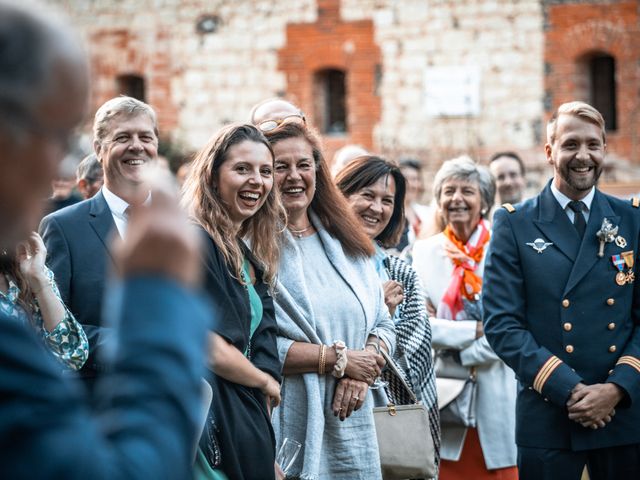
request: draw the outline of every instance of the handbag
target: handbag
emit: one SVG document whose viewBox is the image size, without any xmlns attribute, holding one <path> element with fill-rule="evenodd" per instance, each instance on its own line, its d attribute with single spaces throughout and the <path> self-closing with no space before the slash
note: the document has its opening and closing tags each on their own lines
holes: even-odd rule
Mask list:
<svg viewBox="0 0 640 480">
<path fill-rule="evenodd" d="M 390 403 L 385 407 L 373 407 L 373 412 L 383 477 L 386 480 L 398 480 L 410 478 L 432 478 L 436 476 L 435 451 L 431 434 L 428 409 L 418 401 L 416 396 L 393 361 L 385 351 L 379 351 L 385 359 L 387 365 L 400 380 L 407 392 L 413 403 L 409 405 L 397 405 Z"/>
<path fill-rule="evenodd" d="M 477 423 L 476 414 L 476 404 L 477 392 L 476 371 L 475 367 L 469 368 L 463 366 L 456 357 L 456 351 L 443 349 L 435 351 L 435 361 L 436 385 L 440 415 L 441 426 L 459 426 L 475 428 Z"/>
</svg>

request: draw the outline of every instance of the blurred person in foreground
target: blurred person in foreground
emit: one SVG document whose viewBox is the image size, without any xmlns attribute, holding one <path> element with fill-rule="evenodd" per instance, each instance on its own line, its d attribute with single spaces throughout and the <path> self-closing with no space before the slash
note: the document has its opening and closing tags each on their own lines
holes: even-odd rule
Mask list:
<svg viewBox="0 0 640 480">
<path fill-rule="evenodd" d="M 119 343 L 114 351 L 113 372 L 100 381 L 101 401 L 92 404 L 78 385 L 62 377 L 54 360 L 48 355 L 32 330 L 0 313 L 0 462 L 3 478 L 121 479 L 188 478 L 201 401 L 205 325 L 212 316 L 194 290 L 199 281 L 198 239 L 172 201 L 159 193 L 157 203 L 151 209 L 133 216 L 128 240 L 114 250 L 119 278 L 106 314 L 119 326 Z M 41 3 L 0 1 L 0 60 L 0 245 L 8 250 L 27 237 L 37 222 L 44 197 L 66 151 L 70 135 L 85 113 L 89 85 L 87 60 L 69 26 Z"/>
<path fill-rule="evenodd" d="M 210 374 L 206 377 L 213 389 L 213 399 L 205 431 L 201 441 L 196 464 L 196 479 L 266 480 L 274 478 L 275 444 L 270 418 L 271 408 L 280 402 L 280 366 L 276 342 L 277 329 L 271 292 L 275 279 L 279 254 L 279 233 L 283 227 L 285 214 L 274 186 L 273 153 L 268 142 L 259 130 L 251 125 L 231 125 L 219 130 L 196 156 L 183 189 L 183 204 L 198 225 L 204 240 L 205 289 L 216 305 L 220 305 L 224 312 L 209 334 Z"/>
<path fill-rule="evenodd" d="M 485 254 L 491 236 L 487 216 L 493 203 L 495 188 L 492 177 L 486 168 L 478 165 L 468 157 L 464 156 L 443 163 L 434 180 L 434 197 L 446 226 L 443 232 L 416 243 L 413 250 L 413 266 L 420 277 L 424 288 L 431 316 L 432 342 L 437 355 L 443 351 L 448 351 L 458 365 L 467 368 L 477 383 L 477 397 L 475 407 L 476 428 L 466 428 L 460 425 L 441 423 L 442 434 L 440 480 L 493 479 L 517 479 L 515 432 L 515 409 L 516 381 L 512 370 L 493 352 L 482 330 L 482 313 L 480 301 Z"/>
<path fill-rule="evenodd" d="M 404 226 L 403 210 L 405 189 L 405 180 L 398 166 L 378 157 L 366 155 L 351 161 L 337 176 L 335 180 L 338 187 L 347 199 L 362 227 L 373 243 L 376 251 L 374 260 L 385 294 L 385 302 L 395 323 L 397 335 L 397 345 L 394 359 L 418 398 L 429 410 L 431 432 L 436 454 L 435 463 L 438 464 L 440 437 L 438 407 L 431 344 L 431 328 L 423 296 L 423 290 L 419 278 L 413 268 L 398 257 L 385 253 L 384 249 L 396 244 Z M 385 389 L 390 400 L 399 406 L 413 403 L 399 380 L 387 369 L 383 374 L 389 384 Z"/>
<path fill-rule="evenodd" d="M 89 199 L 46 216 L 40 224 L 40 231 L 48 251 L 47 264 L 54 273 L 63 301 L 83 326 L 90 342 L 90 356 L 85 366 L 80 372 L 85 383 L 90 389 L 98 374 L 105 370 L 101 352 L 104 345 L 110 340 L 111 330 L 102 323 L 103 299 L 108 272 L 115 266 L 111 240 L 114 235 L 125 239 L 130 214 L 133 210 L 151 202 L 151 195 L 143 174 L 149 166 L 156 164 L 158 140 L 156 113 L 149 105 L 131 97 L 121 96 L 105 102 L 96 112 L 93 125 L 95 153 L 104 170 L 104 183 L 100 191 Z"/>
<path fill-rule="evenodd" d="M 95 153 L 92 153 L 88 155 L 81 161 L 76 170 L 76 187 L 85 200 L 91 198 L 97 194 L 103 186 L 104 180 L 104 175 L 102 166 Z"/>
<path fill-rule="evenodd" d="M 368 388 L 380 374 L 385 361 L 378 352 L 381 347 L 392 355 L 395 347 L 395 329 L 385 302 L 381 284 L 370 258 L 374 253 L 373 245 L 364 233 L 345 199 L 334 184 L 315 135 L 299 124 L 285 124 L 267 134 L 275 155 L 275 178 L 288 218 L 287 227 L 282 236 L 283 243 L 275 297 L 279 355 L 283 366 L 282 403 L 273 416 L 277 445 L 288 437 L 304 445 L 291 473 L 293 477 L 325 479 L 381 479 L 381 470 L 372 411 L 373 399 Z"/>
</svg>

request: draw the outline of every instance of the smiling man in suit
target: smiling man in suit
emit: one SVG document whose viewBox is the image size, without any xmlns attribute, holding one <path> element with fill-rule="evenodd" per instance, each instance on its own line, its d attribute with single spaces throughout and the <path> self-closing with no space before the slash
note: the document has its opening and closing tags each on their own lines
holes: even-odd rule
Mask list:
<svg viewBox="0 0 640 480">
<path fill-rule="evenodd" d="M 483 294 L 485 334 L 495 352 L 515 371 L 520 383 L 517 402 L 516 433 L 519 472 L 521 480 L 579 480 L 585 464 L 592 480 L 640 478 L 640 373 L 640 292 L 634 270 L 640 244 L 640 201 L 624 201 L 604 194 L 595 187 L 602 170 L 606 147 L 604 120 L 597 110 L 581 101 L 561 105 L 547 126 L 546 160 L 554 167 L 554 177 L 538 196 L 514 207 L 508 203 L 496 213 L 492 239 L 485 267 Z"/>
<path fill-rule="evenodd" d="M 63 301 L 83 326 L 90 342 L 90 357 L 81 373 L 90 386 L 99 371 L 103 370 L 100 350 L 110 335 L 110 330 L 102 326 L 101 320 L 104 286 L 113 262 L 113 257 L 109 247 L 113 236 L 125 237 L 127 225 L 129 206 L 141 205 L 149 199 L 149 191 L 143 180 L 144 168 L 157 160 L 158 137 L 156 115 L 150 106 L 136 99 L 122 96 L 109 100 L 97 110 L 93 125 L 95 153 L 104 170 L 104 184 L 100 192 L 90 199 L 48 215 L 41 222 L 40 231 L 48 251 L 47 264 L 54 272 Z"/>
</svg>

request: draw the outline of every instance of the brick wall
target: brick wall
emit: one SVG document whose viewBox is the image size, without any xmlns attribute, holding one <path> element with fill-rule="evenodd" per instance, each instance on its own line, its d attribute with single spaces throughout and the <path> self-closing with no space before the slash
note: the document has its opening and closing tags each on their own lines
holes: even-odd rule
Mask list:
<svg viewBox="0 0 640 480">
<path fill-rule="evenodd" d="M 616 63 L 616 80 L 618 129 L 608 134 L 609 159 L 623 167 L 625 163 L 637 164 L 640 151 L 640 4 L 635 0 L 628 1 L 550 2 L 545 7 L 546 18 L 545 53 L 546 73 L 545 77 L 546 113 L 547 118 L 560 103 L 575 99 L 589 101 L 588 91 L 585 87 L 585 74 L 582 62 L 592 53 L 602 53 L 614 56 Z"/>
<path fill-rule="evenodd" d="M 288 24 L 286 30 L 286 44 L 279 52 L 279 69 L 285 73 L 287 85 L 287 96 L 302 108 L 310 119 L 312 124 L 318 125 L 317 91 L 314 87 L 314 73 L 327 68 L 338 69 L 345 72 L 347 99 L 346 103 L 347 117 L 346 134 L 324 135 L 325 155 L 329 160 L 337 148 L 347 144 L 358 144 L 368 149 L 376 149 L 373 140 L 373 130 L 380 118 L 380 98 L 375 92 L 375 72 L 381 61 L 380 51 L 374 40 L 374 28 L 372 20 L 343 21 L 340 15 L 340 0 L 319 0 L 317 21 L 309 23 Z"/>
<path fill-rule="evenodd" d="M 328 154 L 343 143 L 359 143 L 391 158 L 414 154 L 426 164 L 429 178 L 443 160 L 465 152 L 482 161 L 498 149 L 513 149 L 522 153 L 533 175 L 539 175 L 541 181 L 551 174 L 543 159 L 544 123 L 552 107 L 585 93 L 577 78 L 576 60 L 593 49 L 609 52 L 618 60 L 618 107 L 620 130 L 610 136 L 609 149 L 618 164 L 638 157 L 640 40 L 638 1 L 470 0 L 218 0 L 48 0 L 65 7 L 89 43 L 93 72 L 93 108 L 117 93 L 116 77 L 127 73 L 144 77 L 148 100 L 159 112 L 161 132 L 190 150 L 202 146 L 213 132 L 229 121 L 247 121 L 251 106 L 262 99 L 282 94 L 298 102 L 314 123 L 317 109 L 313 74 L 320 68 L 339 68 L 346 72 L 348 127 L 346 135 L 325 136 Z M 479 110 L 476 116 L 435 116 L 428 113 L 430 94 L 425 83 L 427 68 L 470 67 L 478 71 Z M 217 21 L 213 33 L 199 33 L 195 27 L 204 14 L 212 16 Z"/>
</svg>

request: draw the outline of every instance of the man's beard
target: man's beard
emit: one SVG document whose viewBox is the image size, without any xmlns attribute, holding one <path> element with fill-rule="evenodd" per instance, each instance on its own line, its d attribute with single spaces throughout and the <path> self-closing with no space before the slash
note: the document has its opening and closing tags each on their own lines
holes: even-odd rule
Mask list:
<svg viewBox="0 0 640 480">
<path fill-rule="evenodd" d="M 560 177 L 573 189 L 581 192 L 589 190 L 596 184 L 603 170 L 602 165 L 598 165 L 592 162 L 589 164 L 582 164 L 577 161 L 570 161 L 569 163 L 562 166 L 559 170 Z M 585 166 L 593 167 L 593 169 L 590 176 L 583 178 L 576 178 L 575 174 L 571 170 L 572 167 L 587 167 Z"/>
</svg>

